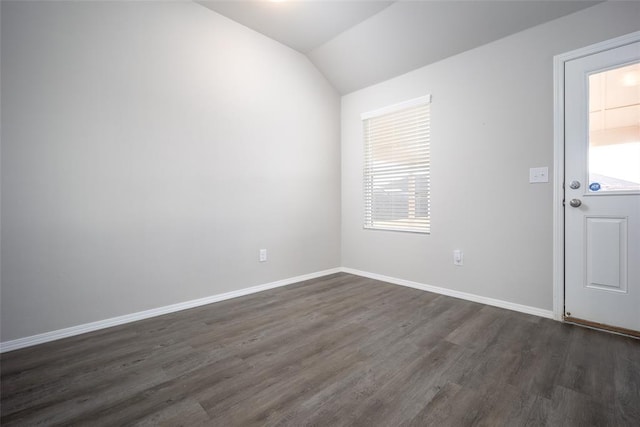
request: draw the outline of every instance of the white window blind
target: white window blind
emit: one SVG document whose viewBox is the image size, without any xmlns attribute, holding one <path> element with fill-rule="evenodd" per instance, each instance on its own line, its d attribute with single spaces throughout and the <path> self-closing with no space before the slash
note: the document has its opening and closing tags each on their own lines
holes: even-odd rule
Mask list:
<svg viewBox="0 0 640 427">
<path fill-rule="evenodd" d="M 371 112 L 362 115 L 364 130 L 364 228 L 430 233 L 430 103 L 431 99 L 429 95 Z"/>
</svg>

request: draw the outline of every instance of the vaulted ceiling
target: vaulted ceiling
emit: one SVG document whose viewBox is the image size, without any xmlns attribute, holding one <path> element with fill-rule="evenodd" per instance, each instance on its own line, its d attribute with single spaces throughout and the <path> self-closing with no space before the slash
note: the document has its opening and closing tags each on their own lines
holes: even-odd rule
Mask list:
<svg viewBox="0 0 640 427">
<path fill-rule="evenodd" d="M 262 1 L 231 0 L 198 0 L 202 5 L 305 54 L 341 94 L 349 93 L 509 35 L 594 5 L 601 1 L 563 0 L 525 0 L 497 1 L 475 0 L 469 1 L 447 0 L 384 1 L 370 0 L 348 1 L 317 0 Z"/>
</svg>

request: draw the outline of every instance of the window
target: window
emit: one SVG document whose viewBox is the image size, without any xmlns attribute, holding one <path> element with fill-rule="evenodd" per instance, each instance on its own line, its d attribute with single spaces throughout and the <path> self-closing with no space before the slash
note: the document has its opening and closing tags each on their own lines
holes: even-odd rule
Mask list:
<svg viewBox="0 0 640 427">
<path fill-rule="evenodd" d="M 430 95 L 368 113 L 362 114 L 364 133 L 364 227 L 371 229 L 393 230 L 426 233 L 430 233 Z"/>
</svg>

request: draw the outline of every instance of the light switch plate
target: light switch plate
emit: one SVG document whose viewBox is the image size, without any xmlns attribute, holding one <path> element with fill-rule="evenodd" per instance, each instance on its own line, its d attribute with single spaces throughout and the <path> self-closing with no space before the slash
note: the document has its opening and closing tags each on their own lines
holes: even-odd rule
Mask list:
<svg viewBox="0 0 640 427">
<path fill-rule="evenodd" d="M 548 167 L 537 167 L 535 168 L 530 168 L 529 179 L 529 183 L 545 183 L 549 182 Z"/>
</svg>

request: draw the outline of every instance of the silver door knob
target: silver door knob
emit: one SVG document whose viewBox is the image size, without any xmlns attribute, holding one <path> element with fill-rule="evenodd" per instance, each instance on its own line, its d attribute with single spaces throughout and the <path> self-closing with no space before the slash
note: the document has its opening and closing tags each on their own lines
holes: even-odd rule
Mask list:
<svg viewBox="0 0 640 427">
<path fill-rule="evenodd" d="M 582 203 L 580 199 L 571 199 L 569 203 L 571 207 L 572 207 L 576 208 L 581 206 Z"/>
</svg>

